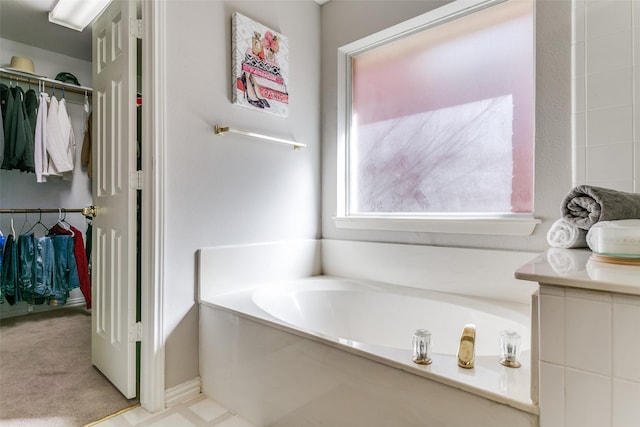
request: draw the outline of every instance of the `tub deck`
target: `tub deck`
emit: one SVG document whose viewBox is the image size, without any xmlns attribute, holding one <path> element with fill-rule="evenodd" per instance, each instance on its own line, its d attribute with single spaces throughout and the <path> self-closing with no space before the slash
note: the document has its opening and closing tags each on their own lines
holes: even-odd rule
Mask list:
<svg viewBox="0 0 640 427">
<path fill-rule="evenodd" d="M 267 327 L 323 344 L 414 375 L 428 379 L 519 410 L 534 415 L 538 415 L 538 408 L 531 399 L 531 355 L 529 350 L 524 351 L 520 356 L 521 368 L 513 369 L 502 366 L 497 355 L 485 356 L 476 356 L 474 369 L 463 369 L 457 366 L 456 355 L 432 353 L 433 363 L 427 366 L 414 364 L 411 360 L 412 355 L 409 346 L 405 349 L 388 347 L 326 335 L 316 331 L 292 325 L 262 310 L 253 300 L 254 288 L 201 299 L 202 310 L 212 309 L 224 311 Z M 521 310 L 523 315 L 528 316 L 529 307 L 523 304 L 504 303 L 511 310 Z M 388 293 L 399 294 L 399 286 L 374 283 L 378 287 L 388 286 Z M 305 280 L 318 280 L 318 276 L 312 278 L 295 280 L 296 285 L 305 286 Z M 328 284 L 334 278 L 322 276 L 320 280 L 326 279 Z M 201 334 L 207 334 L 207 328 L 201 326 Z M 497 308 L 503 303 L 493 301 Z M 484 304 L 488 304 L 487 300 L 477 299 Z"/>
</svg>

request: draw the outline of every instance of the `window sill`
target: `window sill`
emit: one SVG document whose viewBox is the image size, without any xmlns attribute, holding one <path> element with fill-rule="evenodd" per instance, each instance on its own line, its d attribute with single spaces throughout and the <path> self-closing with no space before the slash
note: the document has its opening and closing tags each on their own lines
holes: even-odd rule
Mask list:
<svg viewBox="0 0 640 427">
<path fill-rule="evenodd" d="M 368 216 L 341 216 L 333 218 L 337 229 L 353 229 L 397 231 L 446 233 L 490 235 L 525 236 L 532 234 L 537 224 L 541 223 L 540 219 L 529 217 L 506 218 L 496 217 L 446 217 L 424 218 Z"/>
</svg>

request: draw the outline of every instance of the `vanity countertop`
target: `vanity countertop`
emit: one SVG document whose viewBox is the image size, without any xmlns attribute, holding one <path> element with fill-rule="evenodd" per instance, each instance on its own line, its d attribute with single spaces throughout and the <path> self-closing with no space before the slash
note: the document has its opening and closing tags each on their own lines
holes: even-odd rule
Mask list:
<svg viewBox="0 0 640 427">
<path fill-rule="evenodd" d="M 593 290 L 636 295 L 640 295 L 640 266 L 622 265 L 593 260 L 591 251 L 587 249 L 562 249 L 552 248 L 532 260 L 515 271 L 515 277 L 522 280 L 535 281 L 540 283 Z"/>
</svg>

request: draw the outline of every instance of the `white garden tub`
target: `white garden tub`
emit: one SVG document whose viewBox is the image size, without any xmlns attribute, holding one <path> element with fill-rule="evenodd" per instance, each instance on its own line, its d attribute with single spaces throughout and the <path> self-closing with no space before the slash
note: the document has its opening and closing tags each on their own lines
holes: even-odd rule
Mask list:
<svg viewBox="0 0 640 427">
<path fill-rule="evenodd" d="M 537 407 L 531 401 L 530 360 L 530 305 L 456 295 L 362 280 L 319 276 L 298 280 L 274 283 L 206 298 L 201 301 L 200 326 L 202 391 L 259 426 L 276 425 L 281 426 L 320 425 L 343 426 L 436 425 L 459 426 L 526 426 L 537 425 Z M 499 364 L 499 332 L 507 329 L 516 330 L 522 337 L 521 369 L 511 369 Z M 457 366 L 456 355 L 460 335 L 466 323 L 474 323 L 477 329 L 475 369 L 463 369 Z M 430 329 L 433 339 L 433 363 L 426 367 L 411 362 L 411 341 L 414 329 Z"/>
</svg>

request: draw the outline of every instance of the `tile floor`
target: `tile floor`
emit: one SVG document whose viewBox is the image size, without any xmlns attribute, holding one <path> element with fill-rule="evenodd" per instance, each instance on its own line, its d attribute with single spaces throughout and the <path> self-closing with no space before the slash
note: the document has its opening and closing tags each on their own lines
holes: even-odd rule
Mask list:
<svg viewBox="0 0 640 427">
<path fill-rule="evenodd" d="M 153 414 L 148 412 L 139 406 L 123 412 L 102 421 L 89 425 L 93 427 L 213 427 L 255 427 L 243 419 L 233 414 L 214 400 L 202 395 L 189 401 L 175 405 L 161 412 Z"/>
</svg>

